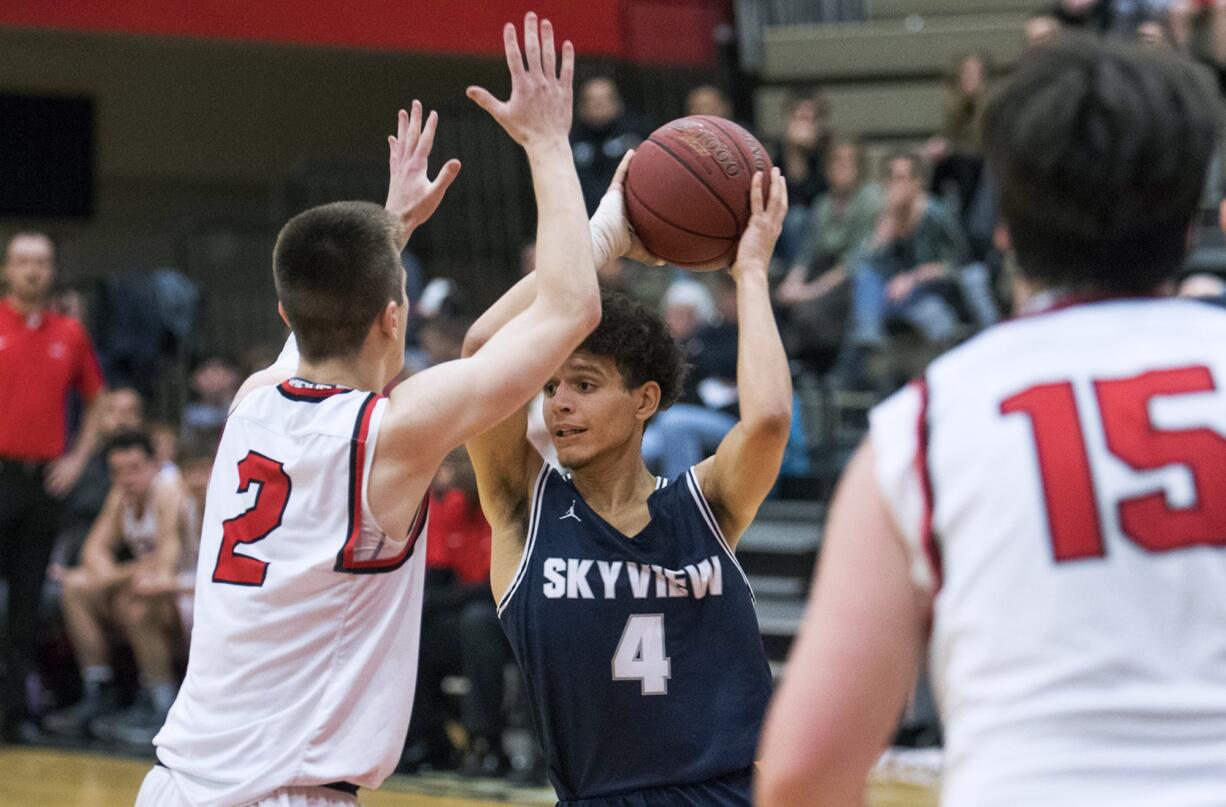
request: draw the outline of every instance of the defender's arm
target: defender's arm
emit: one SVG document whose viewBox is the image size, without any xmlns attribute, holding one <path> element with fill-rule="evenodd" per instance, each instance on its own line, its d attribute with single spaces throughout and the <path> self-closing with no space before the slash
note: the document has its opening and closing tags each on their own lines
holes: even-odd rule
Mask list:
<svg viewBox="0 0 1226 807">
<path fill-rule="evenodd" d="M 460 163 L 454 159 L 446 163 L 433 181 L 428 179 L 427 168 L 437 125 L 437 113 L 431 111 L 422 129 L 422 105 L 415 99 L 411 105 L 412 113 L 399 110 L 397 135 L 389 137 L 389 190 L 385 208 L 393 217 L 397 226 L 395 239 L 398 251 L 403 251 L 413 231 L 431 217 L 437 209 L 446 191 L 459 172 Z M 269 367 L 254 373 L 243 382 L 232 401 L 231 411 L 251 392 L 257 388 L 279 384 L 293 376 L 297 372 L 299 354 L 295 336 L 291 333 L 278 359 Z"/>
<path fill-rule="evenodd" d="M 470 87 L 467 95 L 490 113 L 527 152 L 538 205 L 536 296 L 470 356 L 439 365 L 408 379 L 394 390 L 381 429 L 372 484 L 378 483 L 371 500 L 376 512 L 391 514 L 385 527 L 406 523 L 413 517 L 401 494 L 404 478 L 429 476 L 449 450 L 498 424 L 511 413 L 522 408 L 599 322 L 600 304 L 586 213 L 568 139 L 572 113 L 573 47 L 565 42 L 559 75 L 551 25 L 545 20 L 538 35 L 536 14 L 525 16 L 524 37 L 527 66 L 521 55 L 514 26 L 506 25 L 503 38 L 512 79 L 512 98 L 502 103 L 482 88 Z"/>
<path fill-rule="evenodd" d="M 788 662 L 788 671 L 769 711 L 759 751 L 760 764 L 755 803 L 767 807 L 858 807 L 863 804 L 866 778 L 875 761 L 887 746 L 918 675 L 926 637 L 929 605 L 911 580 L 904 545 L 874 479 L 874 451 L 867 440 L 852 459 L 833 499 L 818 571 L 807 612 Z"/>
</svg>

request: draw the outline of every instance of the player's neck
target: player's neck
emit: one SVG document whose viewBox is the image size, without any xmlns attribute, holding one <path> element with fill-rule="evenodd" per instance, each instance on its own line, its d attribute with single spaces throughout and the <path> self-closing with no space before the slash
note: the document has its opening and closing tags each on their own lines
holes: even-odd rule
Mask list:
<svg viewBox="0 0 1226 807">
<path fill-rule="evenodd" d="M 381 392 L 384 386 L 384 370 L 380 363 L 349 359 L 341 360 L 331 359 L 318 362 L 309 362 L 304 359 L 300 360 L 296 375 L 308 381 L 319 384 L 348 387 L 360 390 Z"/>
<path fill-rule="evenodd" d="M 571 471 L 573 483 L 587 504 L 599 513 L 605 516 L 615 513 L 626 506 L 635 506 L 645 501 L 655 487 L 655 478 L 647 469 L 642 460 L 640 446 L 634 446 L 634 450 L 621 451 L 612 456 L 599 458 L 580 469 Z"/>
</svg>

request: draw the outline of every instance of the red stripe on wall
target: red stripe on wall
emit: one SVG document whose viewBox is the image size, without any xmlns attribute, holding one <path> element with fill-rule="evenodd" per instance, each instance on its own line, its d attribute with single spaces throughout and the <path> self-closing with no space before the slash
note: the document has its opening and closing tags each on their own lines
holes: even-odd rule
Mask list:
<svg viewBox="0 0 1226 807">
<path fill-rule="evenodd" d="M 698 64 L 708 62 L 715 55 L 706 21 L 725 16 L 726 0 L 481 0 L 477 2 L 453 2 L 449 0 L 354 0 L 333 4 L 309 4 L 237 0 L 73 0 L 10 0 L 0 4 L 0 24 L 83 31 L 191 37 L 492 56 L 502 56 L 501 28 L 508 20 L 520 24 L 526 10 L 533 10 L 552 21 L 559 37 L 573 40 L 579 55 L 602 55 L 673 64 Z"/>
</svg>

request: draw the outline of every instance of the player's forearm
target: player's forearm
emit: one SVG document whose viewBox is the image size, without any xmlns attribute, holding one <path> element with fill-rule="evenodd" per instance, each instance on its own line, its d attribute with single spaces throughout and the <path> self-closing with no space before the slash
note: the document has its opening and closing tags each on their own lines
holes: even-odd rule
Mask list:
<svg viewBox="0 0 1226 807">
<path fill-rule="evenodd" d="M 536 196 L 538 219 L 536 247 L 536 302 L 557 311 L 565 311 L 578 322 L 591 323 L 593 311 L 599 316 L 599 295 L 587 215 L 569 144 L 563 138 L 527 147 Z"/>
<path fill-rule="evenodd" d="M 500 329 L 530 306 L 536 298 L 538 285 L 535 270 L 522 278 L 477 319 L 466 333 L 462 349 L 462 356 L 467 357 L 476 353 Z M 607 267 L 612 267 L 621 254 L 610 257 Z M 596 250 L 596 234 L 591 235 L 593 254 Z M 597 266 L 598 277 L 602 274 L 605 267 Z"/>
<path fill-rule="evenodd" d="M 182 492 L 176 491 L 172 494 L 168 493 L 158 499 L 156 516 L 157 520 L 155 566 L 158 572 L 173 576 L 178 568 L 182 544 L 180 536 L 180 528 L 185 523 L 186 515 Z"/>
<path fill-rule="evenodd" d="M 100 402 L 103 393 L 99 392 L 87 405 L 81 423 L 81 427 L 69 453 L 83 462 L 91 456 L 97 445 L 99 432 Z"/>
<path fill-rule="evenodd" d="M 737 285 L 738 333 L 737 382 L 741 422 L 746 430 L 766 429 L 786 432 L 790 429 L 792 406 L 792 386 L 788 361 L 770 304 L 769 284 L 765 272 L 742 273 Z"/>
</svg>

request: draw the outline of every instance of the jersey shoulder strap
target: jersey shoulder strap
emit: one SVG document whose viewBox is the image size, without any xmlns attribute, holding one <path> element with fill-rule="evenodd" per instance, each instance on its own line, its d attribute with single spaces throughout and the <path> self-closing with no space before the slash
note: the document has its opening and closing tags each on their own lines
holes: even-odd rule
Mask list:
<svg viewBox="0 0 1226 807">
<path fill-rule="evenodd" d="M 526 575 L 536 543 L 539 528 L 542 505 L 550 477 L 558 473 L 548 462 L 543 462 L 533 484 L 530 500 L 529 517 L 522 554 L 513 581 L 497 605 L 497 615 L 501 617 Z"/>
</svg>

